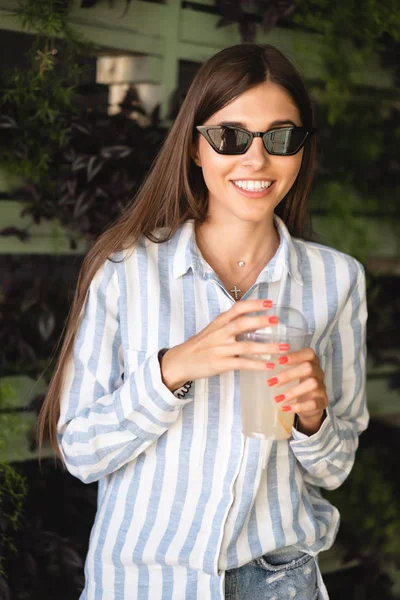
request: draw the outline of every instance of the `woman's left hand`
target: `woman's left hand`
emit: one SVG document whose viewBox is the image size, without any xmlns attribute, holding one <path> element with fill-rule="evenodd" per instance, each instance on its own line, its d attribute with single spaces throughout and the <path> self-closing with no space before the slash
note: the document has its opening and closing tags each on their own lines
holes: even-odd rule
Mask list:
<svg viewBox="0 0 400 600">
<path fill-rule="evenodd" d="M 285 370 L 267 380 L 268 385 L 276 387 L 299 379 L 300 383 L 285 392 L 279 393 L 279 388 L 274 400 L 282 405 L 282 411 L 291 411 L 298 414 L 298 430 L 310 436 L 318 431 L 324 419 L 325 411 L 328 401 L 324 380 L 324 373 L 320 366 L 319 358 L 311 348 L 307 348 L 279 357 L 278 362 L 285 366 Z"/>
</svg>

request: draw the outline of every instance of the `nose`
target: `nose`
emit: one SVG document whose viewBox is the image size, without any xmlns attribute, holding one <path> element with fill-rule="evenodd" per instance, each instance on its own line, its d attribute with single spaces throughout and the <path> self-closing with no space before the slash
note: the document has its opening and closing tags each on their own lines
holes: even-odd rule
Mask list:
<svg viewBox="0 0 400 600">
<path fill-rule="evenodd" d="M 263 168 L 270 160 L 270 156 L 267 152 L 264 145 L 263 141 L 261 137 L 257 137 L 252 139 L 253 140 L 248 150 L 242 157 L 242 162 L 243 166 L 251 166 L 253 170 L 259 170 Z"/>
</svg>

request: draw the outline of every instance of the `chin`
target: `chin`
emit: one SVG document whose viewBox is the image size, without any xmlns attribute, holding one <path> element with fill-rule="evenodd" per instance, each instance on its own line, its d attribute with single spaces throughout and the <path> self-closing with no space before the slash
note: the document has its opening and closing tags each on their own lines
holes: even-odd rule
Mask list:
<svg viewBox="0 0 400 600">
<path fill-rule="evenodd" d="M 264 222 L 269 220 L 270 213 L 268 211 L 267 215 L 266 213 L 260 214 L 261 213 L 255 214 L 248 214 L 250 213 L 244 214 L 235 214 L 236 218 L 241 221 L 246 223 L 257 224 Z"/>
</svg>

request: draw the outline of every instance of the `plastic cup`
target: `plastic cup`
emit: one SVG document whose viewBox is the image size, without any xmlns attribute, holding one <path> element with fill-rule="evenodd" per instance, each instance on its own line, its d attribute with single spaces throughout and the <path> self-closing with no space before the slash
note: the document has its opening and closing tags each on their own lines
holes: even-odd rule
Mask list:
<svg viewBox="0 0 400 600">
<path fill-rule="evenodd" d="M 279 355 L 273 355 L 262 351 L 262 343 L 289 343 L 289 352 L 297 351 L 309 346 L 312 337 L 309 332 L 307 323 L 303 315 L 294 308 L 283 306 L 278 306 L 262 313 L 277 316 L 279 320 L 278 324 L 237 336 L 237 341 L 248 341 L 260 343 L 260 354 L 245 357 L 255 360 L 275 363 L 275 368 L 270 371 L 258 371 L 240 370 L 240 389 L 242 428 L 243 434 L 250 437 L 269 440 L 281 440 L 290 438 L 294 419 L 294 413 L 282 411 L 281 405 L 274 400 L 275 395 L 284 393 L 299 383 L 299 379 L 283 385 L 268 387 L 267 380 L 290 367 L 278 363 Z M 261 313 L 252 313 L 257 315 Z"/>
</svg>

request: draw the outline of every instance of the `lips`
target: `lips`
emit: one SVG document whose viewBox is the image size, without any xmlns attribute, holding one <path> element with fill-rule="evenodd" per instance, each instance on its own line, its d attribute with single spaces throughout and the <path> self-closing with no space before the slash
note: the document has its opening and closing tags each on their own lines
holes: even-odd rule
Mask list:
<svg viewBox="0 0 400 600">
<path fill-rule="evenodd" d="M 255 191 L 251 191 L 240 188 L 233 183 L 233 179 L 230 182 L 234 188 L 239 194 L 244 195 L 251 198 L 260 198 L 265 196 L 269 194 L 274 187 L 276 182 L 276 180 L 271 180 L 272 182 L 270 186 L 268 188 L 262 189 Z M 249 179 L 246 180 L 249 181 Z"/>
</svg>

